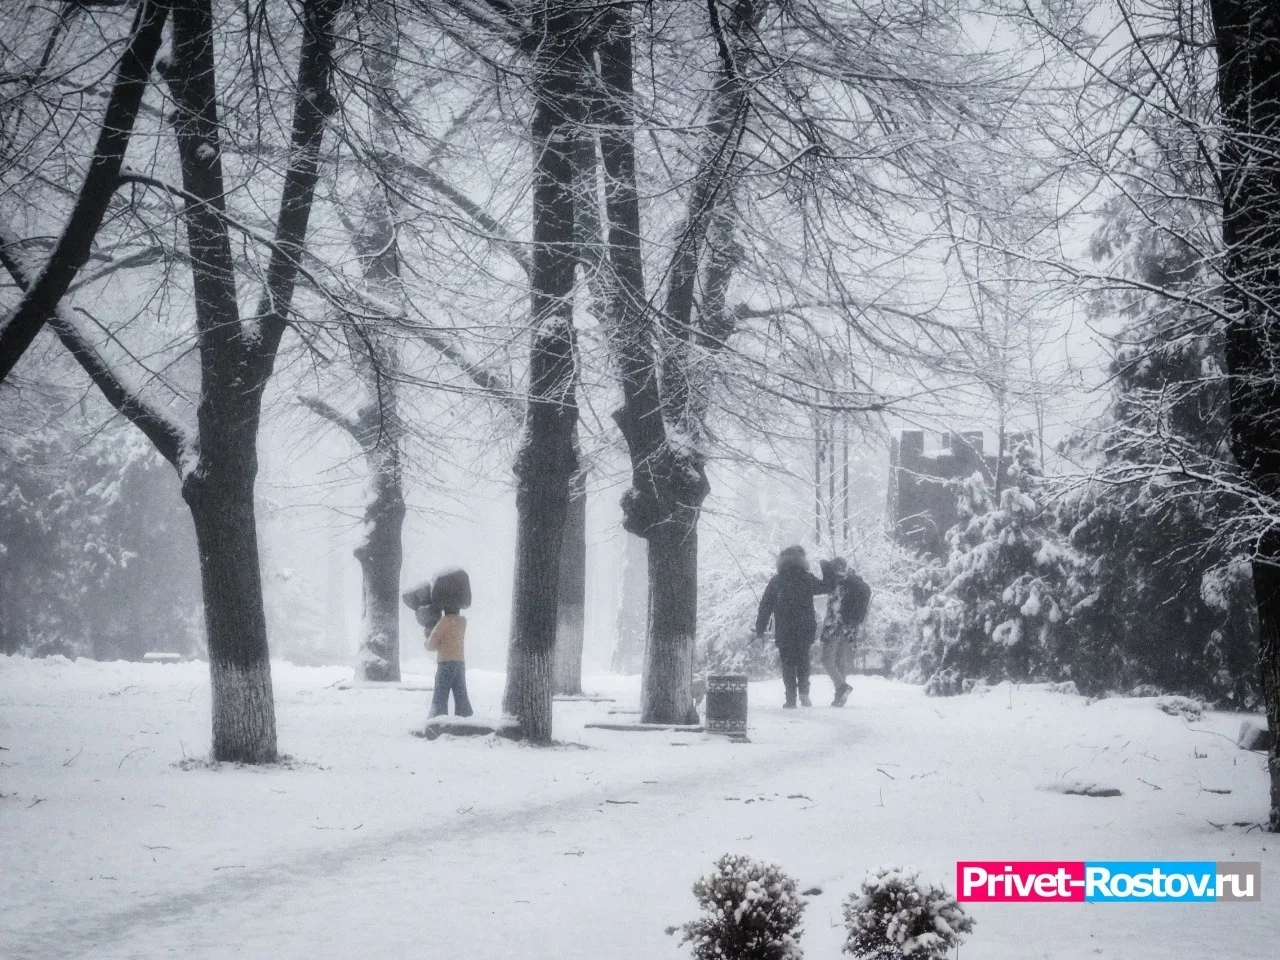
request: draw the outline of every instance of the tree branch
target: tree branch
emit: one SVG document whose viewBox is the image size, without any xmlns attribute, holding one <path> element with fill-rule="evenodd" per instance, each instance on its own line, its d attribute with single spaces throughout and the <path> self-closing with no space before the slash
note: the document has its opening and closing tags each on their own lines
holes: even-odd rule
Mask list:
<svg viewBox="0 0 1280 960">
<path fill-rule="evenodd" d="M 399 156 L 383 153 L 378 158 L 392 165 L 424 186 L 446 199 L 486 232 L 490 241 L 509 255 L 527 275 L 531 268 L 526 245 L 513 236 L 500 221 L 433 170 L 425 166 L 410 162 Z"/>
<path fill-rule="evenodd" d="M 49 260 L 27 289 L 15 313 L 0 328 L 0 383 L 5 379 L 47 321 L 89 257 L 92 246 L 118 182 L 118 176 L 162 36 L 169 5 L 152 0 L 143 0 L 134 19 L 130 41 L 122 56 L 113 91 L 108 102 L 90 167 L 65 228 Z"/>
<path fill-rule="evenodd" d="M 192 454 L 195 448 L 193 437 L 182 425 L 142 398 L 140 390 L 129 384 L 89 342 L 71 311 L 64 306 L 57 305 L 48 322 L 64 345 L 115 409 L 133 423 L 154 445 L 161 455 L 183 474 L 195 460 Z M 25 292 L 31 287 L 31 273 L 20 260 L 19 243 L 6 224 L 0 223 L 0 259 L 15 283 Z"/>
<path fill-rule="evenodd" d="M 361 426 L 356 418 L 343 413 L 329 403 L 314 395 L 298 395 L 296 399 L 301 405 L 310 410 L 321 418 L 339 427 L 349 433 L 363 447 Z"/>
<path fill-rule="evenodd" d="M 302 15 L 304 36 L 297 74 L 290 161 L 285 177 L 272 255 L 267 270 L 267 278 L 257 314 L 262 333 L 258 349 L 261 384 L 270 375 L 276 352 L 288 320 L 319 174 L 319 152 L 328 120 L 337 106 L 331 87 L 335 38 L 332 25 L 345 0 L 312 0 L 304 4 Z"/>
</svg>

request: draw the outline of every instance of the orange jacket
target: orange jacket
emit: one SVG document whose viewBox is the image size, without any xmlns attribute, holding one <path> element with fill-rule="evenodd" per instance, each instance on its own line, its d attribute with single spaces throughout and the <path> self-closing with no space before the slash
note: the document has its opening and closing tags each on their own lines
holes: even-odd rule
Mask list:
<svg viewBox="0 0 1280 960">
<path fill-rule="evenodd" d="M 464 616 L 453 614 L 443 616 L 430 633 L 425 644 L 427 650 L 437 652 L 437 662 L 464 661 L 464 638 L 467 622 Z"/>
</svg>

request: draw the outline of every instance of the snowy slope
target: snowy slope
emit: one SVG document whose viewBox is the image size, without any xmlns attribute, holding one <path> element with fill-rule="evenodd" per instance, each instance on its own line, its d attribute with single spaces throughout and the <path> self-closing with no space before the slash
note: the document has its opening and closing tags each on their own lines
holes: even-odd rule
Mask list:
<svg viewBox="0 0 1280 960">
<path fill-rule="evenodd" d="M 803 943 L 810 958 L 839 957 L 841 900 L 874 865 L 904 862 L 953 887 L 955 859 L 1261 859 L 1265 873 L 1262 904 L 971 906 L 978 927 L 961 955 L 974 958 L 1272 958 L 1280 910 L 1276 839 L 1246 825 L 1265 811 L 1264 759 L 1233 747 L 1236 716 L 1212 714 L 1193 724 L 1158 711 L 1151 700 L 1100 701 L 1002 685 L 981 696 L 928 700 L 917 689 L 873 678 L 858 678 L 849 708 L 781 711 L 779 683 L 751 686 L 752 744 L 734 744 L 697 734 L 620 733 L 582 728 L 636 702 L 635 678 L 591 677 L 587 687 L 618 697 L 618 703 L 557 703 L 558 749 L 538 750 L 490 738 L 425 741 L 408 734 L 424 720 L 427 693 L 396 689 L 337 689 L 348 670 L 275 665 L 280 741 L 295 763 L 267 770 L 179 765 L 208 749 L 208 672 L 202 664 L 152 665 L 0 659 L 0 849 L 7 889 L 0 903 L 0 953 L 11 958 L 520 958 L 659 959 L 685 955 L 663 928 L 693 917 L 692 881 L 721 853 L 735 850 L 774 860 L 821 895 L 811 897 Z M 1067 779 L 1120 787 L 1121 797 L 1091 799 L 1037 789 Z M 498 711 L 500 674 L 470 674 L 477 711 Z M 815 702 L 830 700 L 829 683 L 815 679 Z"/>
</svg>

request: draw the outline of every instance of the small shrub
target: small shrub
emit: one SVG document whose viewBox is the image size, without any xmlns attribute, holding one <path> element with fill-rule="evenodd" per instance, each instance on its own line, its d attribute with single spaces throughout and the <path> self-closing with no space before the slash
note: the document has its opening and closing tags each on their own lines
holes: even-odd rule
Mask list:
<svg viewBox="0 0 1280 960">
<path fill-rule="evenodd" d="M 1172 716 L 1179 717 L 1192 721 L 1201 719 L 1205 706 L 1204 702 L 1195 698 L 1176 695 L 1166 695 L 1159 698 L 1156 703 L 1157 707 L 1163 712 Z"/>
<path fill-rule="evenodd" d="M 799 960 L 803 955 L 799 945 L 801 915 L 805 905 L 798 895 L 795 882 L 776 865 L 762 862 L 746 856 L 726 854 L 717 861 L 714 870 L 694 883 L 693 893 L 708 916 L 684 924 L 682 931 L 682 942 L 692 943 L 696 960 Z"/>
<path fill-rule="evenodd" d="M 844 951 L 861 960 L 930 960 L 943 957 L 962 940 L 962 934 L 971 932 L 973 923 L 953 897 L 943 887 L 920 882 L 915 869 L 882 867 L 863 880 L 861 895 L 851 894 L 844 904 L 844 914 L 848 935 Z"/>
<path fill-rule="evenodd" d="M 926 696 L 941 697 L 957 696 L 964 692 L 964 681 L 956 668 L 943 668 L 932 675 L 926 682 L 924 686 L 924 692 Z"/>
</svg>

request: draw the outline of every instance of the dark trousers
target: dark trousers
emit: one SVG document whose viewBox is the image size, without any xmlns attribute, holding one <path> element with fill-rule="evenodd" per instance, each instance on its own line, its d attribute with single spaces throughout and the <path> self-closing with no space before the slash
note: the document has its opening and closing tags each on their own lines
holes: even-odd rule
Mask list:
<svg viewBox="0 0 1280 960">
<path fill-rule="evenodd" d="M 448 713 L 449 695 L 453 694 L 455 715 L 462 717 L 469 717 L 474 713 L 468 697 L 465 675 L 465 663 L 461 661 L 444 661 L 438 663 L 433 688 L 433 696 L 429 716 L 435 716 Z"/>
<path fill-rule="evenodd" d="M 810 688 L 810 644 L 779 644 L 778 648 L 781 662 L 786 699 L 789 702 L 794 702 L 797 694 L 808 696 Z"/>
</svg>

